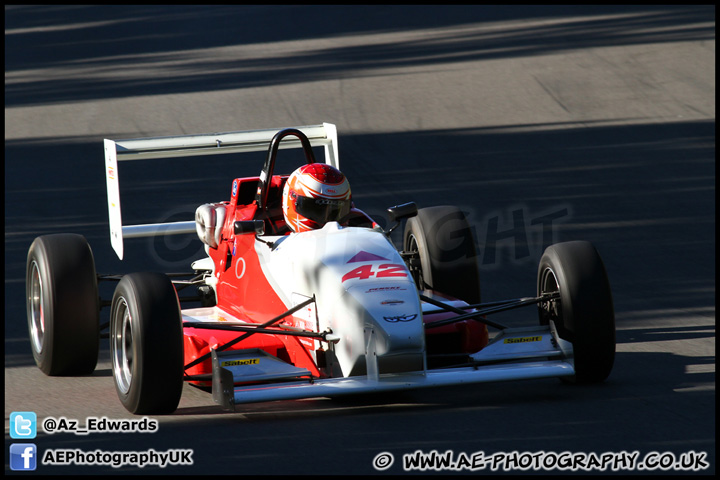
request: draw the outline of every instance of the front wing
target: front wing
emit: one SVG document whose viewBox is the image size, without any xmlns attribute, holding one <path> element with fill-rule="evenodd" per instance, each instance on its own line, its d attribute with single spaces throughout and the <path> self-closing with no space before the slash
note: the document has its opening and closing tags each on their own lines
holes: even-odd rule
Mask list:
<svg viewBox="0 0 720 480">
<path fill-rule="evenodd" d="M 233 410 L 236 404 L 321 397 L 334 397 L 344 395 L 395 391 L 478 383 L 571 376 L 575 374 L 572 357 L 572 345 L 558 337 L 552 324 L 548 326 L 524 328 L 508 328 L 496 335 L 484 349 L 471 356 L 472 365 L 459 367 L 390 374 L 378 374 L 374 351 L 374 334 L 366 331 L 366 349 L 367 375 L 350 377 L 320 379 L 312 378 L 306 370 L 299 369 L 259 350 L 240 350 L 224 352 L 213 352 L 213 399 L 227 410 Z"/>
</svg>

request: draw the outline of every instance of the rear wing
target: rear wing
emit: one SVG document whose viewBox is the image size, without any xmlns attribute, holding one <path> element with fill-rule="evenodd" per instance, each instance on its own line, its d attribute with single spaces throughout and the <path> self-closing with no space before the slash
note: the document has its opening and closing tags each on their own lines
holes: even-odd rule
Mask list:
<svg viewBox="0 0 720 480">
<path fill-rule="evenodd" d="M 124 238 L 148 237 L 196 232 L 195 221 L 190 221 L 136 225 L 123 225 L 121 211 L 118 169 L 118 161 L 143 160 L 261 151 L 268 150 L 271 140 L 281 129 L 264 129 L 247 131 L 120 140 L 104 140 L 106 174 L 111 245 L 122 261 L 124 251 L 123 244 Z M 318 125 L 294 127 L 306 135 L 313 147 L 324 146 L 325 162 L 339 169 L 336 125 L 328 123 Z M 279 149 L 302 148 L 300 140 L 296 138 L 288 138 L 279 144 Z"/>
</svg>

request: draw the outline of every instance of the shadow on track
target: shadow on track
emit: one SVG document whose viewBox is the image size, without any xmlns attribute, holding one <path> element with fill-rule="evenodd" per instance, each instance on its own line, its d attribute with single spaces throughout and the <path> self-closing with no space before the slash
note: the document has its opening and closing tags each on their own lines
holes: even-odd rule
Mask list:
<svg viewBox="0 0 720 480">
<path fill-rule="evenodd" d="M 5 53 L 6 77 L 6 107 L 138 96 L 244 88 L 358 76 L 385 67 L 415 66 L 549 54 L 561 51 L 618 45 L 714 39 L 714 6 L 609 6 L 508 6 L 411 6 L 176 6 L 169 10 L 166 6 L 94 6 L 6 7 Z M 425 29 L 442 29 L 432 34 L 339 48 L 324 43 L 314 49 L 282 57 L 249 56 L 241 47 L 277 42 L 331 38 L 336 35 L 354 35 L 407 32 Z M 16 71 L 54 66 L 68 71 L 50 79 L 14 80 Z M 552 19 L 548 24 L 516 25 L 500 30 L 480 27 L 494 22 Z M 239 47 L 237 53 L 214 61 L 205 49 Z"/>
</svg>

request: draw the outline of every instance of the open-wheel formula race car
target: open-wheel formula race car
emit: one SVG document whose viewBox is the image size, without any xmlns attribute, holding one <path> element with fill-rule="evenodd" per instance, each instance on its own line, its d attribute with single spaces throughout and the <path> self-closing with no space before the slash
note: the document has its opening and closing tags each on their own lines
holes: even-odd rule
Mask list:
<svg viewBox="0 0 720 480">
<path fill-rule="evenodd" d="M 215 402 L 230 410 L 242 403 L 412 389 L 472 383 L 553 377 L 573 382 L 601 382 L 611 373 L 615 352 L 615 323 L 610 287 L 601 257 L 589 242 L 577 241 L 548 246 L 539 263 L 536 296 L 481 303 L 479 274 L 472 231 L 462 210 L 452 206 L 418 208 L 412 202 L 387 209 L 391 227 L 385 230 L 354 206 L 347 214 L 311 231 L 295 233 L 288 228 L 281 207 L 281 196 L 289 175 L 274 172 L 279 149 L 302 148 L 307 165 L 316 163 L 313 147 L 323 147 L 325 163 L 338 168 L 337 133 L 333 124 L 292 128 L 104 142 L 111 242 L 121 260 L 125 238 L 197 233 L 207 253 L 184 278 L 159 273 L 97 274 L 91 249 L 84 237 L 72 233 L 37 237 L 29 249 L 27 264 L 27 317 L 32 350 L 38 367 L 47 375 L 79 375 L 91 373 L 97 364 L 100 336 L 109 337 L 113 376 L 119 398 L 128 411 L 137 414 L 161 414 L 176 411 L 185 381 L 210 391 Z M 260 176 L 233 180 L 230 200 L 199 206 L 194 221 L 123 226 L 120 208 L 118 161 L 268 151 Z M 512 328 L 487 319 L 490 314 L 527 306 L 539 310 L 538 326 Z M 111 301 L 99 299 L 99 281 L 118 281 Z M 398 225 L 404 228 L 401 249 L 393 244 L 389 235 Z M 110 325 L 100 325 L 100 307 L 110 307 Z M 193 308 L 182 308 L 187 299 L 196 303 Z M 178 295 L 194 289 L 192 297 Z"/>
</svg>

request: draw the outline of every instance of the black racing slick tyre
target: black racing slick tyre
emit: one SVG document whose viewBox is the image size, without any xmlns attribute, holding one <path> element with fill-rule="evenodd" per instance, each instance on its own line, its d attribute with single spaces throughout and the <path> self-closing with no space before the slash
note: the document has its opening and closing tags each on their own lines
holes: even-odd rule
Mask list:
<svg viewBox="0 0 720 480">
<path fill-rule="evenodd" d="M 37 366 L 47 375 L 54 376 L 91 374 L 96 367 L 99 350 L 99 313 L 100 307 L 94 259 L 89 245 L 83 236 L 75 234 L 56 234 L 37 237 L 28 251 L 26 275 L 27 319 L 32 352 Z"/>
<path fill-rule="evenodd" d="M 168 277 L 158 273 L 133 273 L 123 277 L 116 288 L 111 305 L 110 342 L 113 375 L 119 399 L 128 411 L 135 414 L 167 414 L 175 411 L 179 403 L 183 386 L 183 336 L 180 308 L 176 291 Z"/>
<path fill-rule="evenodd" d="M 560 338 L 572 343 L 575 372 L 575 376 L 562 378 L 572 383 L 595 383 L 604 381 L 609 375 L 613 367 L 616 347 L 614 310 L 610 286 L 605 267 L 599 254 L 591 243 L 583 241 L 575 241 L 552 245 L 545 250 L 538 267 L 538 295 L 559 292 L 561 298 L 540 304 L 539 309 L 540 323 L 546 325 L 553 321 Z"/>
<path fill-rule="evenodd" d="M 403 238 L 403 250 L 410 255 L 408 265 L 416 284 L 420 290 L 429 289 L 463 300 L 470 304 L 480 303 L 480 279 L 474 238 L 470 227 L 464 214 L 459 208 L 452 206 L 437 206 L 419 209 L 417 215 L 408 219 L 406 223 Z"/>
</svg>

